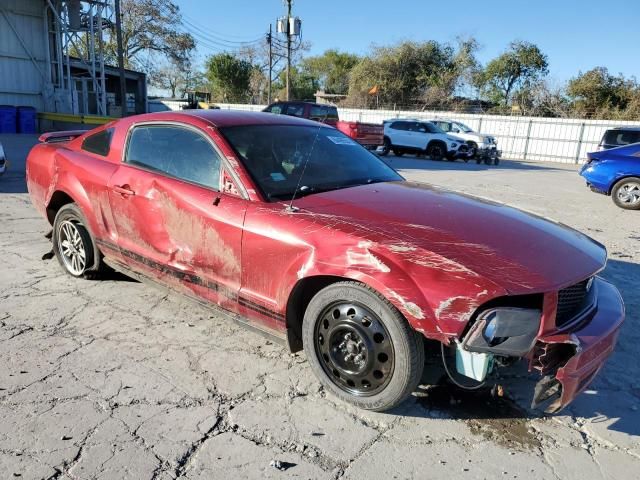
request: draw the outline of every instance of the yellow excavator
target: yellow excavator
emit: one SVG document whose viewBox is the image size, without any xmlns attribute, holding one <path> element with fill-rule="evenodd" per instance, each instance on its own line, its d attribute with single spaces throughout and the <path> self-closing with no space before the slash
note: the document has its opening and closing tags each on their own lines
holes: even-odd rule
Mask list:
<svg viewBox="0 0 640 480">
<path fill-rule="evenodd" d="M 187 91 L 187 104 L 182 107 L 184 109 L 219 109 L 220 107 L 211 102 L 211 92 L 199 91 L 196 90 L 192 91 Z"/>
</svg>

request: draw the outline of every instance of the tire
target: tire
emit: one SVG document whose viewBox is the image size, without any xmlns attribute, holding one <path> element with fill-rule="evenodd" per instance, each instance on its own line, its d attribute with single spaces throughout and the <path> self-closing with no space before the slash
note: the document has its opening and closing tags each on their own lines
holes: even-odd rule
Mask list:
<svg viewBox="0 0 640 480">
<path fill-rule="evenodd" d="M 483 161 L 484 160 L 480 157 L 476 157 L 476 162 L 477 164 L 481 164 Z"/>
<path fill-rule="evenodd" d="M 79 208 L 74 202 L 60 208 L 55 217 L 53 225 L 52 243 L 54 252 L 61 266 L 66 273 L 74 277 L 83 277 L 94 276 L 104 270 L 101 254 L 96 245 L 86 225 L 87 223 Z"/>
<path fill-rule="evenodd" d="M 358 282 L 338 282 L 323 289 L 312 298 L 305 312 L 303 322 L 303 343 L 305 352 L 313 372 L 325 388 L 335 396 L 362 409 L 377 411 L 389 410 L 404 401 L 415 389 L 419 383 L 424 365 L 424 349 L 422 337 L 411 328 L 406 320 L 392 304 L 377 292 Z"/>
<path fill-rule="evenodd" d="M 493 164 L 497 166 L 498 164 L 499 166 L 500 160 L 497 156 L 496 156 L 493 161 Z"/>
<path fill-rule="evenodd" d="M 379 154 L 381 156 L 387 156 L 391 149 L 391 143 L 389 138 L 388 137 L 384 137 L 383 144 L 381 150 Z"/>
<path fill-rule="evenodd" d="M 391 147 L 391 151 L 392 150 L 394 155 L 398 157 L 402 157 L 405 153 L 403 149 Z"/>
<path fill-rule="evenodd" d="M 429 157 L 434 160 L 441 160 L 445 155 L 446 157 L 447 150 L 440 142 L 435 142 L 428 145 L 426 152 Z"/>
<path fill-rule="evenodd" d="M 618 207 L 629 210 L 640 210 L 640 177 L 628 177 L 617 182 L 612 189 L 611 194 L 613 201 Z"/>
</svg>

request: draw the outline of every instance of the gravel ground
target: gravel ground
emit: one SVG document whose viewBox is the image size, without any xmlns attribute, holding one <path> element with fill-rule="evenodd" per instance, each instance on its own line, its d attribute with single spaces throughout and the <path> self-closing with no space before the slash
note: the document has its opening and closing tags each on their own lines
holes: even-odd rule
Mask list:
<svg viewBox="0 0 640 480">
<path fill-rule="evenodd" d="M 51 246 L 44 236 L 49 227 L 31 206 L 24 183 L 23 158 L 33 137 L 0 137 L 13 162 L 10 172 L 0 180 L 0 446 L 1 478 L 147 478 L 444 478 L 455 479 L 516 478 L 557 479 L 636 478 L 640 469 L 640 364 L 636 359 L 640 333 L 640 213 L 618 210 L 609 199 L 589 192 L 572 167 L 506 161 L 498 167 L 432 161 L 407 157 L 386 159 L 409 179 L 428 182 L 508 203 L 561 221 L 591 235 L 608 247 L 611 258 L 604 275 L 621 288 L 629 311 L 616 352 L 590 389 L 560 415 L 542 418 L 524 408 L 519 387 L 506 384 L 507 394 L 515 401 L 493 400 L 487 392 L 464 395 L 447 387 L 422 387 L 416 396 L 392 413 L 378 414 L 357 410 L 325 394 L 313 377 L 303 354 L 291 356 L 282 346 L 232 323 L 224 312 L 206 309 L 175 295 L 118 276 L 102 281 L 75 280 L 63 273 L 55 260 L 40 260 Z"/>
</svg>

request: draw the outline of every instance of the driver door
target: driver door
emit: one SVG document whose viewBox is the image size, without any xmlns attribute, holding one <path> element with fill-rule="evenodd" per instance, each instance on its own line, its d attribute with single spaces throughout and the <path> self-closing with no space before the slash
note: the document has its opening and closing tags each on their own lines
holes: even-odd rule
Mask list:
<svg viewBox="0 0 640 480">
<path fill-rule="evenodd" d="M 240 285 L 242 228 L 248 200 L 221 191 L 222 157 L 211 138 L 199 129 L 179 124 L 139 124 L 133 126 L 128 135 L 123 161 L 109 181 L 110 201 L 118 236 L 118 246 L 129 267 L 194 296 L 227 306 L 235 304 Z"/>
</svg>

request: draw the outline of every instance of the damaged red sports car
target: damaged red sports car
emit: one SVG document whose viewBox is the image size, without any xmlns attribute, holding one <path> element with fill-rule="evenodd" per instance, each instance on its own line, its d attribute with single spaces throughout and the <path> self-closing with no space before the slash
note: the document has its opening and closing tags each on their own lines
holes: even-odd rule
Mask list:
<svg viewBox="0 0 640 480">
<path fill-rule="evenodd" d="M 292 351 L 304 349 L 313 372 L 331 393 L 364 409 L 385 410 L 398 405 L 417 388 L 425 363 L 425 338 L 441 342 L 454 360 L 457 373 L 481 383 L 493 370 L 520 358 L 541 375 L 532 402 L 551 412 L 561 409 L 586 388 L 611 353 L 624 317 L 624 306 L 616 288 L 597 275 L 606 265 L 606 250 L 602 245 L 567 227 L 497 203 L 407 181 L 376 156 L 330 126 L 288 116 L 215 110 L 198 110 L 187 112 L 166 112 L 125 118 L 90 131 L 44 134 L 27 159 L 27 180 L 32 202 L 53 227 L 53 249 L 64 270 L 72 276 L 97 276 L 107 266 L 136 278 L 168 286 L 199 301 L 229 310 L 242 322 L 286 340 Z"/>
</svg>

